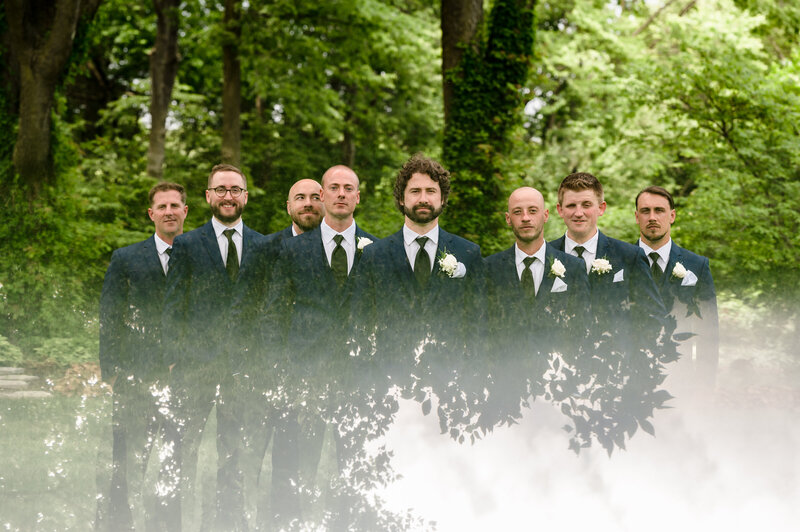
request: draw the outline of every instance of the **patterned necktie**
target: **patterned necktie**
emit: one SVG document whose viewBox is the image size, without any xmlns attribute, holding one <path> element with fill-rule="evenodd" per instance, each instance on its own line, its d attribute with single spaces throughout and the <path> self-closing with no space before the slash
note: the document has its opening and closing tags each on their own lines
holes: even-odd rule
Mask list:
<svg viewBox="0 0 800 532">
<path fill-rule="evenodd" d="M 335 279 L 340 286 L 344 283 L 347 278 L 348 273 L 347 268 L 347 256 L 346 251 L 341 244 L 344 238 L 342 234 L 337 234 L 332 238 L 336 243 L 331 256 L 331 267 L 333 271 Z"/>
<path fill-rule="evenodd" d="M 521 277 L 521 283 L 523 291 L 528 298 L 532 299 L 536 297 L 535 288 L 535 284 L 531 266 L 536 259 L 536 257 L 527 257 L 523 259 L 524 268 Z"/>
<path fill-rule="evenodd" d="M 419 237 L 415 239 L 419 245 L 419 249 L 415 259 L 414 270 L 416 279 L 420 286 L 424 287 L 426 286 L 431 274 L 431 264 L 429 255 L 425 249 L 425 245 L 428 240 L 428 237 Z"/>
<path fill-rule="evenodd" d="M 228 247 L 226 261 L 226 270 L 231 281 L 236 281 L 239 270 L 239 260 L 236 246 L 231 236 L 235 233 L 235 229 L 228 229 L 223 231 L 224 234 L 228 241 Z"/>
<path fill-rule="evenodd" d="M 660 281 L 663 274 L 662 270 L 658 263 L 659 254 L 656 252 L 652 252 L 648 255 L 652 261 L 651 268 L 651 272 L 653 277 L 655 281 Z"/>
</svg>

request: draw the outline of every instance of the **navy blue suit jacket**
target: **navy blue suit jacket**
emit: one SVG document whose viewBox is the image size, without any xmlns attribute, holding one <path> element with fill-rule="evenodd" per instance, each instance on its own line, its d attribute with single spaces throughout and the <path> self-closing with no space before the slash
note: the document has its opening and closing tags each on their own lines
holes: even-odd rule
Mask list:
<svg viewBox="0 0 800 532">
<path fill-rule="evenodd" d="M 507 249 L 486 258 L 486 284 L 488 308 L 487 316 L 491 342 L 489 347 L 500 351 L 499 356 L 527 356 L 539 353 L 559 352 L 576 354 L 588 331 L 590 315 L 590 295 L 588 279 L 583 261 L 556 249 L 552 244 L 545 244 L 545 273 L 535 299 L 529 300 L 523 293 L 517 271 L 514 245 Z M 552 291 L 557 277 L 550 272 L 555 259 L 561 262 L 566 270 L 559 282 L 567 286 L 563 291 Z"/>
<path fill-rule="evenodd" d="M 164 369 L 161 347 L 161 322 L 165 284 L 165 276 L 155 244 L 155 240 L 153 236 L 145 240 L 114 251 L 104 279 L 100 302 L 100 362 L 102 378 L 107 381 L 116 375 L 151 376 Z"/>
<path fill-rule="evenodd" d="M 599 231 L 596 259 L 606 258 L 611 264 L 613 270 L 604 274 L 589 272 L 589 282 L 591 294 L 591 306 L 595 322 L 594 337 L 608 333 L 619 348 L 626 350 L 632 347 L 652 347 L 661 331 L 666 315 L 666 311 L 657 288 L 650 272 L 649 263 L 642 249 L 637 246 L 608 237 Z M 564 252 L 565 236 L 550 243 L 559 250 Z M 614 278 L 621 270 L 623 279 L 614 283 Z"/>
<path fill-rule="evenodd" d="M 276 261 L 267 300 L 265 319 L 262 327 L 266 349 L 283 353 L 297 367 L 301 367 L 305 371 L 312 371 L 333 355 L 345 353 L 350 335 L 350 298 L 354 276 L 363 252 L 357 248 L 347 282 L 338 286 L 324 250 L 321 228 L 317 228 L 282 241 L 280 253 Z M 375 242 L 377 238 L 356 226 L 356 242 L 361 238 L 367 238 Z"/>
<path fill-rule="evenodd" d="M 264 236 L 244 225 L 240 268 L 236 283 L 230 279 L 226 271 L 212 223 L 209 223 L 175 238 L 168 272 L 163 317 L 163 339 L 167 363 L 185 364 L 211 362 L 226 356 L 239 354 L 241 346 L 237 333 L 240 329 L 232 318 L 232 310 L 237 291 L 237 284 L 246 282 L 249 276 L 248 270 L 253 262 L 253 247 Z"/>
<path fill-rule="evenodd" d="M 701 383 L 713 385 L 719 356 L 718 312 L 715 289 L 708 258 L 694 253 L 679 246 L 673 240 L 667 266 L 665 271 L 657 285 L 668 312 L 677 319 L 677 333 L 691 332 L 694 336 L 687 340 L 687 345 L 696 345 L 696 374 Z M 690 271 L 698 278 L 694 284 L 687 283 L 673 274 L 676 263 L 682 264 L 686 270 Z M 691 359 L 691 350 L 681 349 L 688 355 L 686 359 Z"/>
<path fill-rule="evenodd" d="M 367 247 L 357 270 L 354 297 L 356 323 L 360 328 L 359 345 L 387 360 L 410 357 L 424 339 L 435 340 L 435 345 L 458 357 L 463 356 L 466 349 L 485 333 L 484 316 L 485 289 L 484 268 L 479 245 L 445 231 L 440 228 L 437 250 L 430 279 L 426 287 L 419 286 L 407 257 L 401 230 Z M 451 278 L 441 270 L 438 259 L 445 252 L 453 254 L 467 268 L 464 278 Z"/>
</svg>

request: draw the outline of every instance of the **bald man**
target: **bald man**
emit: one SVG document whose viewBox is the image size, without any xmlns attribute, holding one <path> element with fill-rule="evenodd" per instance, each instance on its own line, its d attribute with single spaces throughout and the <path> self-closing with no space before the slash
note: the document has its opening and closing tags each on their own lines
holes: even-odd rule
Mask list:
<svg viewBox="0 0 800 532">
<path fill-rule="evenodd" d="M 515 242 L 510 248 L 485 258 L 489 309 L 488 316 L 493 349 L 512 357 L 529 357 L 541 353 L 574 351 L 584 336 L 588 326 L 589 286 L 587 274 L 580 260 L 557 249 L 544 241 L 544 227 L 549 217 L 542 194 L 533 187 L 520 187 L 510 195 L 505 218 L 515 237 Z"/>
<path fill-rule="evenodd" d="M 273 273 L 262 331 L 269 351 L 280 353 L 288 363 L 290 382 L 302 387 L 315 386 L 314 397 L 324 397 L 337 387 L 335 377 L 343 372 L 341 365 L 348 362 L 347 344 L 349 329 L 349 298 L 351 291 L 351 275 L 359 261 L 364 246 L 379 239 L 360 228 L 354 220 L 354 211 L 360 202 L 359 179 L 353 170 L 342 164 L 330 168 L 323 174 L 321 200 L 324 207 L 324 216 L 319 226 L 294 238 L 284 240 Z M 330 403 L 325 399 L 309 403 L 305 412 L 293 411 L 286 419 L 295 419 L 296 436 L 290 432 L 284 435 L 288 438 L 297 437 L 295 445 L 299 453 L 300 472 L 293 486 L 312 491 L 327 423 L 330 419 Z M 285 526 L 294 516 L 284 508 L 273 507 L 273 527 Z M 333 430 L 340 462 L 345 456 L 340 437 L 342 430 Z"/>
<path fill-rule="evenodd" d="M 322 186 L 316 181 L 312 179 L 300 179 L 290 189 L 287 200 L 287 211 L 292 221 L 291 227 L 284 230 L 284 237 L 295 236 L 314 229 L 321 223 L 324 213 L 324 207 L 322 201 Z"/>
</svg>

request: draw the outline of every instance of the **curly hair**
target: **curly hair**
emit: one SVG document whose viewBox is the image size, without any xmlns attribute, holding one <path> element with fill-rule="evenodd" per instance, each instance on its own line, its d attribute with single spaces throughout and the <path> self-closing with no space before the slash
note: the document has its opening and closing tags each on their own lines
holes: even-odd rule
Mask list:
<svg viewBox="0 0 800 532">
<path fill-rule="evenodd" d="M 418 173 L 427 175 L 440 186 L 442 201 L 442 209 L 446 206 L 448 197 L 450 190 L 450 173 L 439 162 L 425 156 L 421 153 L 417 153 L 406 161 L 398 173 L 395 180 L 393 191 L 396 206 L 400 212 L 405 212 L 402 203 L 407 185 L 413 174 Z"/>
</svg>

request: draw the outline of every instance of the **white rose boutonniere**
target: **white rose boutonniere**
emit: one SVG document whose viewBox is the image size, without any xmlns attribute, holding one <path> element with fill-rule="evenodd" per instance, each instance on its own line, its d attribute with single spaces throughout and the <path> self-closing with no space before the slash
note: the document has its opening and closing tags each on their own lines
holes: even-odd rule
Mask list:
<svg viewBox="0 0 800 532">
<path fill-rule="evenodd" d="M 608 260 L 603 258 L 599 258 L 592 261 L 591 269 L 590 272 L 599 274 L 600 275 L 608 273 L 612 270 L 612 265 Z"/>
<path fill-rule="evenodd" d="M 451 278 L 460 278 L 464 277 L 466 273 L 466 269 L 463 263 L 459 262 L 454 255 L 443 251 L 439 257 L 438 262 L 440 269 L 444 274 Z"/>
<path fill-rule="evenodd" d="M 365 247 L 366 247 L 374 242 L 370 239 L 365 237 L 358 237 L 357 240 L 357 250 L 359 251 L 363 251 Z"/>
<path fill-rule="evenodd" d="M 676 262 L 676 263 L 672 271 L 672 275 L 678 279 L 682 279 L 686 276 L 687 272 L 686 268 L 679 262 Z"/>
<path fill-rule="evenodd" d="M 566 271 L 565 266 L 558 259 L 554 259 L 551 265 L 550 272 L 551 275 L 556 277 L 563 278 Z"/>
</svg>

